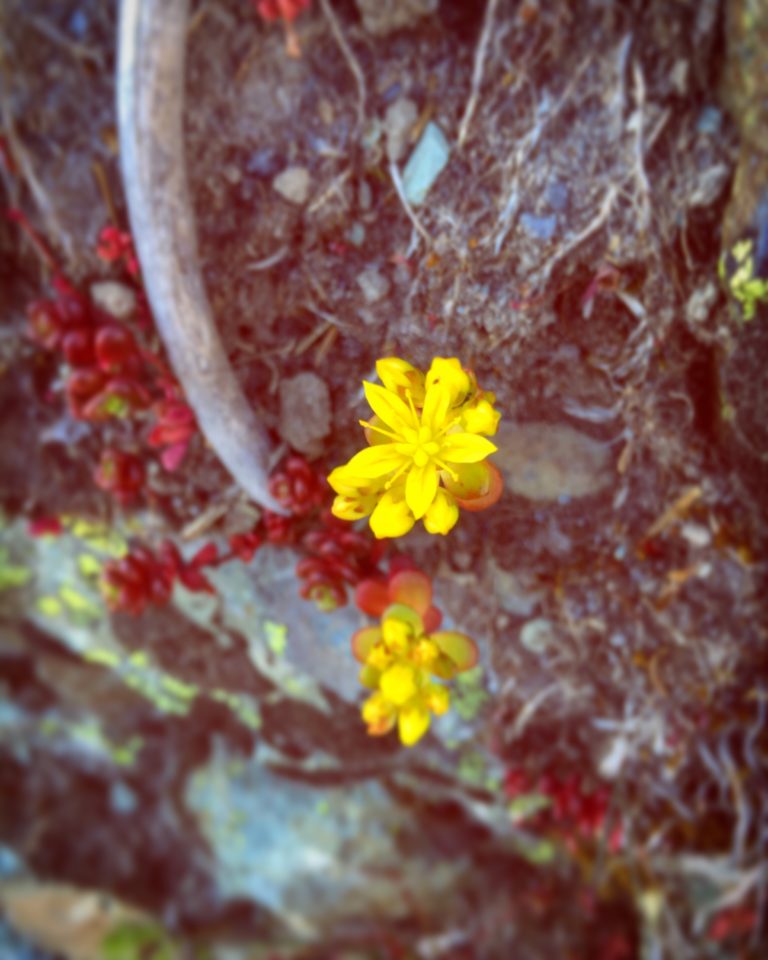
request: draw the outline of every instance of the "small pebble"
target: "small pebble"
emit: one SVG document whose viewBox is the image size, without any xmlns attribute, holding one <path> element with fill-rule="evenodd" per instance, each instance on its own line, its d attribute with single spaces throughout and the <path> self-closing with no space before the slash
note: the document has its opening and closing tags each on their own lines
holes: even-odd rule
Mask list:
<svg viewBox="0 0 768 960">
<path fill-rule="evenodd" d="M 293 377 L 283 379 L 280 384 L 279 394 L 280 404 L 280 434 L 297 451 L 311 455 L 315 455 L 320 452 L 322 441 L 330 432 L 331 420 L 331 407 L 330 392 L 326 382 L 313 372 L 305 371 Z"/>
<path fill-rule="evenodd" d="M 95 305 L 117 319 L 126 319 L 134 313 L 137 301 L 135 291 L 129 286 L 117 281 L 104 280 L 95 282 L 90 287 L 90 296 Z"/>
<path fill-rule="evenodd" d="M 558 181 L 552 181 L 547 188 L 546 193 L 546 199 L 551 209 L 557 212 L 561 212 L 565 210 L 568 204 L 569 192 L 566 185 Z"/>
<path fill-rule="evenodd" d="M 405 97 L 400 97 L 388 107 L 385 114 L 384 125 L 387 155 L 390 161 L 399 162 L 406 150 L 410 133 L 418 118 L 418 112 L 416 104 L 411 100 Z"/>
<path fill-rule="evenodd" d="M 274 147 L 263 147 L 253 152 L 249 157 L 245 165 L 245 169 L 247 173 L 261 177 L 271 177 L 276 174 L 280 166 L 280 154 Z"/>
<path fill-rule="evenodd" d="M 556 639 L 552 622 L 545 618 L 536 618 L 524 624 L 520 632 L 520 641 L 523 646 L 532 653 L 541 654 L 546 652 L 547 648 L 553 645 Z"/>
<path fill-rule="evenodd" d="M 303 205 L 309 196 L 310 184 L 310 173 L 305 167 L 296 166 L 287 168 L 273 179 L 272 185 L 275 190 L 289 202 L 298 205 Z"/>
<path fill-rule="evenodd" d="M 388 294 L 391 288 L 390 281 L 377 270 L 371 266 L 358 275 L 357 279 L 357 283 L 361 290 L 366 303 L 371 304 L 378 302 Z"/>
<path fill-rule="evenodd" d="M 523 229 L 530 236 L 536 239 L 547 241 L 551 240 L 555 233 L 557 225 L 557 219 L 555 215 L 549 215 L 543 216 L 526 213 L 520 215 L 520 224 Z"/>
</svg>

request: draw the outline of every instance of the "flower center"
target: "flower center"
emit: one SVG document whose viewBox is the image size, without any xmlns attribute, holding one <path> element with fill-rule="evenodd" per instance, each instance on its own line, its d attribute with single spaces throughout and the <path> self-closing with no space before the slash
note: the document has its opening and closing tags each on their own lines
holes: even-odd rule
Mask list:
<svg viewBox="0 0 768 960">
<path fill-rule="evenodd" d="M 413 446 L 413 460 L 415 465 L 420 468 L 426 466 L 430 459 L 438 454 L 440 450 L 440 445 L 437 441 L 433 439 L 433 431 L 428 427 L 422 425 L 418 430 L 418 434 Z"/>
</svg>

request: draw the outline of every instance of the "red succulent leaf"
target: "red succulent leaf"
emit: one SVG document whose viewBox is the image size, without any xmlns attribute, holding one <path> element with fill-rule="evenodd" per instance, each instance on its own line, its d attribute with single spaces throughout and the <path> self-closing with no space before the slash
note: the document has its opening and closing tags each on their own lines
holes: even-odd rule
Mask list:
<svg viewBox="0 0 768 960">
<path fill-rule="evenodd" d="M 195 553 L 190 562 L 190 565 L 197 568 L 217 563 L 219 554 L 217 545 L 213 543 L 209 543 L 204 545 Z"/>
<path fill-rule="evenodd" d="M 390 603 L 390 597 L 387 583 L 379 579 L 367 579 L 359 583 L 355 592 L 355 603 L 361 611 L 373 617 L 380 617 Z"/>
<path fill-rule="evenodd" d="M 69 330 L 63 336 L 61 346 L 66 362 L 73 367 L 85 368 L 93 365 L 95 358 L 93 334 L 89 328 L 82 327 Z"/>
<path fill-rule="evenodd" d="M 442 622 L 442 612 L 432 604 L 423 616 L 424 629 L 425 633 L 430 634 L 439 628 Z"/>
<path fill-rule="evenodd" d="M 161 453 L 160 458 L 163 467 L 169 472 L 173 472 L 179 468 L 185 457 L 189 444 L 189 439 L 184 440 L 174 443 L 169 446 Z"/>
<path fill-rule="evenodd" d="M 188 589 L 194 592 L 199 592 L 216 593 L 215 589 L 208 579 L 196 567 L 182 567 L 178 573 L 178 577 L 181 583 Z"/>
<path fill-rule="evenodd" d="M 55 516 L 43 516 L 29 520 L 27 527 L 28 535 L 32 537 L 51 536 L 58 536 L 62 534 L 64 529 L 63 525 L 59 517 Z"/>
<path fill-rule="evenodd" d="M 390 577 L 388 588 L 389 599 L 390 603 L 400 603 L 410 607 L 423 617 L 432 606 L 432 584 L 430 578 L 418 570 L 405 570 Z"/>
<path fill-rule="evenodd" d="M 113 322 L 100 327 L 95 337 L 95 353 L 99 367 L 106 372 L 115 372 L 121 369 L 130 361 L 137 357 L 138 353 L 135 339 L 129 330 Z"/>
</svg>

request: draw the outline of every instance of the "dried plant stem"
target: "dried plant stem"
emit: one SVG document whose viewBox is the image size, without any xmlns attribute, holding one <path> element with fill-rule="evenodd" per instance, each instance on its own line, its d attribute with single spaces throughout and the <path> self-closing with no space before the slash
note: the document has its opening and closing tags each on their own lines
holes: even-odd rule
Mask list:
<svg viewBox="0 0 768 960">
<path fill-rule="evenodd" d="M 416 230 L 426 243 L 431 246 L 433 242 L 431 236 L 416 215 L 411 205 L 406 197 L 402 180 L 399 170 L 396 164 L 393 161 L 389 166 L 389 172 L 399 198 L 411 222 Z"/>
<path fill-rule="evenodd" d="M 353 75 L 357 86 L 358 93 L 357 116 L 358 132 L 362 130 L 365 122 L 367 94 L 365 80 L 362 69 L 343 32 L 341 26 L 329 0 L 319 0 L 319 5 L 337 44 Z"/>
<path fill-rule="evenodd" d="M 467 101 L 459 129 L 457 141 L 460 148 L 463 144 L 476 108 L 483 79 L 485 63 L 498 4 L 498 0 L 488 0 L 481 35 L 476 49 L 470 95 Z"/>
</svg>

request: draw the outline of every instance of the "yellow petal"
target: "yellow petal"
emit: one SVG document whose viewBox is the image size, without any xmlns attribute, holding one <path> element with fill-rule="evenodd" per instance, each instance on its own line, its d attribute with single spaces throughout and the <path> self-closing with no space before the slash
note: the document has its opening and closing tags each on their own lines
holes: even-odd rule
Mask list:
<svg viewBox="0 0 768 960">
<path fill-rule="evenodd" d="M 444 535 L 448 533 L 457 522 L 459 515 L 459 510 L 454 498 L 450 493 L 443 488 L 439 488 L 434 501 L 425 514 L 423 519 L 424 527 L 429 533 Z"/>
<path fill-rule="evenodd" d="M 334 500 L 331 509 L 332 514 L 340 519 L 348 521 L 354 521 L 369 515 L 375 507 L 376 500 L 376 496 L 360 497 L 351 497 L 342 495 L 338 495 Z"/>
<path fill-rule="evenodd" d="M 381 421 L 398 435 L 402 435 L 404 430 L 417 427 L 413 414 L 409 406 L 393 392 L 379 385 L 364 381 L 363 385 L 366 398 L 373 411 Z"/>
<path fill-rule="evenodd" d="M 486 438 L 470 433 L 450 434 L 443 438 L 441 445 L 440 458 L 451 463 L 472 463 L 479 462 L 495 452 L 498 448 Z"/>
<path fill-rule="evenodd" d="M 436 684 L 429 684 L 424 690 L 424 699 L 429 709 L 437 715 L 442 715 L 446 713 L 450 706 L 450 695 L 448 690 L 443 686 Z"/>
<path fill-rule="evenodd" d="M 362 717 L 368 728 L 368 733 L 372 735 L 382 735 L 389 731 L 394 725 L 396 717 L 396 710 L 377 692 L 367 699 L 361 709 Z"/>
<path fill-rule="evenodd" d="M 425 380 L 427 391 L 434 383 L 439 383 L 448 388 L 452 405 L 464 398 L 471 387 L 471 381 L 469 376 L 463 369 L 457 358 L 438 358 L 433 359 Z"/>
<path fill-rule="evenodd" d="M 401 742 L 406 746 L 413 746 L 426 732 L 430 725 L 430 714 L 426 707 L 419 705 L 415 705 L 400 711 L 398 718 L 398 730 Z"/>
<path fill-rule="evenodd" d="M 345 466 L 336 469 L 343 471 L 342 479 L 350 478 L 355 479 L 361 477 L 369 479 L 377 479 L 383 477 L 392 472 L 402 465 L 404 459 L 402 454 L 397 451 L 398 444 L 383 444 L 366 448 L 360 451 L 351 458 Z"/>
<path fill-rule="evenodd" d="M 386 701 L 399 707 L 411 700 L 417 694 L 416 675 L 415 667 L 403 662 L 399 662 L 388 668 L 382 675 L 380 681 L 380 691 Z"/>
<path fill-rule="evenodd" d="M 422 424 L 434 432 L 444 426 L 451 402 L 451 394 L 448 388 L 441 383 L 437 382 L 431 385 L 427 390 L 425 397 L 422 415 Z"/>
<path fill-rule="evenodd" d="M 466 408 L 462 415 L 462 423 L 467 432 L 491 436 L 495 434 L 501 415 L 487 399 L 481 399 L 476 403 Z"/>
<path fill-rule="evenodd" d="M 416 405 L 421 406 L 424 396 L 424 374 L 405 360 L 396 357 L 380 358 L 376 363 L 377 375 L 386 389 L 394 392 L 403 397 L 406 391 L 410 391 Z"/>
<path fill-rule="evenodd" d="M 410 531 L 414 524 L 415 520 L 403 497 L 402 488 L 397 491 L 389 491 L 382 495 L 377 505 L 370 516 L 369 525 L 376 538 L 389 538 L 402 536 Z"/>
<path fill-rule="evenodd" d="M 433 502 L 438 488 L 438 474 L 436 466 L 431 461 L 422 467 L 412 467 L 408 474 L 405 486 L 405 501 L 416 519 L 422 518 Z"/>
</svg>

